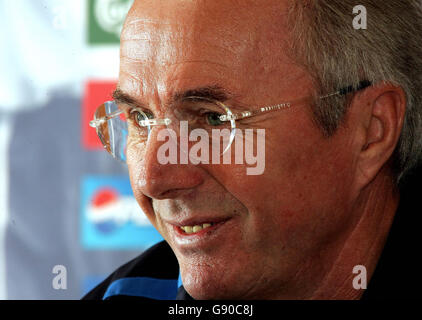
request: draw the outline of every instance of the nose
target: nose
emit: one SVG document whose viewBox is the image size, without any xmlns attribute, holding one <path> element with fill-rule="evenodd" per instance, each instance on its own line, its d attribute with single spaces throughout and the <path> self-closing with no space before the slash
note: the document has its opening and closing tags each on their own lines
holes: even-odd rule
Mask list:
<svg viewBox="0 0 422 320">
<path fill-rule="evenodd" d="M 199 186 L 203 183 L 204 176 L 202 170 L 197 166 L 190 163 L 186 164 L 180 164 L 178 156 L 176 158 L 176 164 L 172 163 L 162 164 L 158 159 L 158 155 L 173 147 L 172 152 L 176 151 L 177 156 L 180 152 L 177 144 L 174 140 L 158 141 L 158 135 L 161 130 L 168 130 L 163 126 L 157 126 L 152 129 L 142 158 L 134 156 L 128 157 L 128 166 L 133 186 L 137 191 L 150 198 L 159 200 L 164 199 L 178 198 L 190 194 Z"/>
</svg>

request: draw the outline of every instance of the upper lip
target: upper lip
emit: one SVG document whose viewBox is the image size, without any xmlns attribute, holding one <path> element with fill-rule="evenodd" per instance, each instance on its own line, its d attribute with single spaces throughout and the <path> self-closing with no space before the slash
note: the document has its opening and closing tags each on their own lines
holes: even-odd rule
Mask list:
<svg viewBox="0 0 422 320">
<path fill-rule="evenodd" d="M 207 223 L 217 223 L 229 220 L 232 217 L 192 217 L 194 218 L 189 218 L 182 220 L 177 221 L 173 220 L 172 221 L 168 220 L 163 220 L 166 222 L 170 224 L 178 227 L 189 226 L 201 225 Z"/>
</svg>

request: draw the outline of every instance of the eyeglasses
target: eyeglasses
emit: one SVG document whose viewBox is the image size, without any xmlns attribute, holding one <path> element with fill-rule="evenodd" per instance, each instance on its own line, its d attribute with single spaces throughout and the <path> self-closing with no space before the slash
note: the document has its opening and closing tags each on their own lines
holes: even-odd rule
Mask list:
<svg viewBox="0 0 422 320">
<path fill-rule="evenodd" d="M 151 111 L 138 107 L 134 108 L 123 104 L 118 104 L 114 101 L 107 101 L 97 108 L 93 119 L 90 124 L 96 131 L 105 149 L 115 158 L 126 163 L 127 150 L 130 146 L 137 149 L 136 154 L 138 158 L 144 158 L 146 154 L 147 144 L 150 138 L 153 127 L 162 126 L 164 130 L 157 134 L 158 141 L 170 140 L 179 145 L 185 145 L 184 150 L 189 150 L 191 138 L 196 141 L 208 138 L 208 145 L 213 151 L 217 148 L 219 155 L 224 154 L 230 147 L 236 135 L 237 121 L 276 111 L 280 111 L 302 103 L 310 99 L 302 99 L 259 108 L 252 110 L 236 112 L 233 108 L 219 101 L 197 96 L 189 96 L 171 106 L 166 112 L 164 118 L 155 118 Z M 337 95 L 345 95 L 352 92 L 361 90 L 371 85 L 370 81 L 365 80 L 360 82 L 358 86 L 349 86 L 327 95 L 321 96 L 320 100 Z M 188 141 L 182 141 L 188 136 Z"/>
</svg>

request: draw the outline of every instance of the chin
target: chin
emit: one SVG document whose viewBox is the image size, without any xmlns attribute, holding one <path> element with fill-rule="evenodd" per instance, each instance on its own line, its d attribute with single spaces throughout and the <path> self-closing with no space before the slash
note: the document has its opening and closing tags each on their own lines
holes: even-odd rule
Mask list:
<svg viewBox="0 0 422 320">
<path fill-rule="evenodd" d="M 237 299 L 235 294 L 227 291 L 225 288 L 211 286 L 207 284 L 200 285 L 197 284 L 193 285 L 186 285 L 185 290 L 196 300 L 228 300 Z"/>
<path fill-rule="evenodd" d="M 248 291 L 238 287 L 241 285 L 239 277 L 231 277 L 227 274 L 227 270 L 222 272 L 210 270 L 207 268 L 198 268 L 197 265 L 194 271 L 191 267 L 186 270 L 182 270 L 183 285 L 186 291 L 196 300 L 223 300 L 242 299 L 245 293 L 241 291 Z"/>
</svg>

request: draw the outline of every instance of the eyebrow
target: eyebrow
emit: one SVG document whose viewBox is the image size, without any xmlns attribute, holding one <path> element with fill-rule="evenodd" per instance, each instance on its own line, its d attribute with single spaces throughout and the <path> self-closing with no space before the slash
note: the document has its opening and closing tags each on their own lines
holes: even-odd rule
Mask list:
<svg viewBox="0 0 422 320">
<path fill-rule="evenodd" d="M 201 87 L 178 92 L 177 91 L 170 100 L 170 104 L 176 102 L 180 101 L 184 99 L 192 96 L 215 100 L 222 102 L 229 100 L 234 95 L 227 90 L 219 86 L 204 86 L 206 87 Z M 112 96 L 115 102 L 128 105 L 134 107 L 144 107 L 146 105 L 118 88 L 113 92 Z"/>
<path fill-rule="evenodd" d="M 205 86 L 207 87 L 202 87 L 188 90 L 181 92 L 176 93 L 174 97 L 174 101 L 178 101 L 192 96 L 215 100 L 222 102 L 229 100 L 233 95 L 227 90 L 219 86 Z"/>
<path fill-rule="evenodd" d="M 122 90 L 118 88 L 112 93 L 112 97 L 116 103 L 121 104 L 125 104 L 129 106 L 136 107 L 142 106 L 144 104 L 139 103 L 136 99 L 132 97 L 128 94 L 122 91 Z"/>
</svg>

